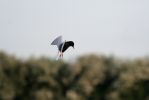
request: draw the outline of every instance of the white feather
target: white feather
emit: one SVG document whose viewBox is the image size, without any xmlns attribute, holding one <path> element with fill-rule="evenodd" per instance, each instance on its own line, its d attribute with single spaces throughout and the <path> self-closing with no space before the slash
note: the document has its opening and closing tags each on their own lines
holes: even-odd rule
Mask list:
<svg viewBox="0 0 149 100">
<path fill-rule="evenodd" d="M 51 44 L 52 45 L 57 45 L 58 48 L 59 46 L 62 42 L 62 36 L 60 36 L 55 39 L 54 40 Z"/>
</svg>

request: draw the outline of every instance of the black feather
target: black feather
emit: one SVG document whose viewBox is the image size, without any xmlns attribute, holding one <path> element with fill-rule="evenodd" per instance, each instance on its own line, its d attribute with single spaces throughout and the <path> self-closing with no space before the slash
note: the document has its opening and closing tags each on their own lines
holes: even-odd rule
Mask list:
<svg viewBox="0 0 149 100">
<path fill-rule="evenodd" d="M 72 41 L 67 41 L 66 43 L 65 41 L 64 47 L 63 44 L 63 43 L 59 45 L 58 50 L 59 48 L 60 53 L 61 52 L 61 48 L 63 53 L 64 52 L 71 46 L 74 47 L 74 42 Z M 62 47 L 63 46 L 63 49 Z"/>
</svg>

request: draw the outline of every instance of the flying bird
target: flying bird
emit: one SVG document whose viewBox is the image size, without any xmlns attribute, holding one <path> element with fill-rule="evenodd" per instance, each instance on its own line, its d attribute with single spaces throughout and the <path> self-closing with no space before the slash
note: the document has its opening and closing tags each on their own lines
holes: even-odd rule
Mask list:
<svg viewBox="0 0 149 100">
<path fill-rule="evenodd" d="M 63 58 L 63 54 L 69 47 L 73 47 L 74 49 L 74 42 L 72 41 L 65 41 L 67 40 L 63 41 L 62 40 L 62 36 L 57 37 L 56 40 L 55 38 L 51 44 L 52 45 L 57 45 L 58 49 L 57 59 L 58 59 L 60 58 L 58 57 Z"/>
</svg>

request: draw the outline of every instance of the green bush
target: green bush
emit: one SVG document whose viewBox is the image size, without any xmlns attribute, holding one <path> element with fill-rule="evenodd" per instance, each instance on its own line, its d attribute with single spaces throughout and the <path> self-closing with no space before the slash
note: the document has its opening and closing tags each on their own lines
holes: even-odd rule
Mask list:
<svg viewBox="0 0 149 100">
<path fill-rule="evenodd" d="M 21 60 L 15 57 L 4 52 L 0 52 L 0 100 L 148 100 L 149 98 L 149 58 L 147 57 L 130 60 L 128 59 L 122 59 L 111 56 L 110 57 L 104 56 L 98 55 L 100 56 L 94 55 L 85 55 L 80 57 L 76 59 L 75 63 L 71 63 L 60 61 L 55 61 L 51 59 L 45 57 L 37 58 L 30 58 L 26 60 Z"/>
</svg>

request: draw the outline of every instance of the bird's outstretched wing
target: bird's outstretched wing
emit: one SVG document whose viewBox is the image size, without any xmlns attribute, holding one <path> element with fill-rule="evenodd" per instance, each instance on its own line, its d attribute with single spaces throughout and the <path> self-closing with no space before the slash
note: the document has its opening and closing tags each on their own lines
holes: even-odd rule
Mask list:
<svg viewBox="0 0 149 100">
<path fill-rule="evenodd" d="M 51 44 L 51 45 L 55 45 L 59 46 L 62 42 L 62 36 L 60 36 L 56 38 Z"/>
</svg>

